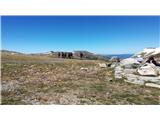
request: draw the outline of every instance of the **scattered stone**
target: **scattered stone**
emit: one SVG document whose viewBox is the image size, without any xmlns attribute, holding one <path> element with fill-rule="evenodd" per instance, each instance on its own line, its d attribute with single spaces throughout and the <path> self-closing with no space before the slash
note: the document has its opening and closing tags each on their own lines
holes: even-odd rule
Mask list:
<svg viewBox="0 0 160 120">
<path fill-rule="evenodd" d="M 153 87 L 160 88 L 160 85 L 158 85 L 154 83 L 146 83 L 145 86 Z"/>
<path fill-rule="evenodd" d="M 99 63 L 99 67 L 104 68 L 106 68 L 108 66 L 104 63 Z"/>
<path fill-rule="evenodd" d="M 80 68 L 81 70 L 88 71 L 88 68 L 85 68 L 84 67 Z"/>
</svg>

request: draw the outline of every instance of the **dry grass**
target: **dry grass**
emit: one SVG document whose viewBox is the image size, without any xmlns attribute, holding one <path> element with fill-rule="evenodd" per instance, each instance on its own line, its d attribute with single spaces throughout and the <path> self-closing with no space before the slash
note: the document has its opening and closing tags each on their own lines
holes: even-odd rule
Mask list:
<svg viewBox="0 0 160 120">
<path fill-rule="evenodd" d="M 99 104 L 97 105 L 105 104 L 109 105 L 110 104 L 160 104 L 160 94 L 159 89 L 146 87 L 132 84 L 126 83 L 122 80 L 114 80 L 113 73 L 112 69 L 103 68 L 99 68 L 98 63 L 103 61 L 87 60 L 62 60 L 57 62 L 57 59 L 45 58 L 47 59 L 40 58 L 40 60 L 37 56 L 38 62 L 36 63 L 27 63 L 33 58 L 23 58 L 15 56 L 15 59 L 12 55 L 13 59 L 12 60 L 18 59 L 18 62 L 2 62 L 2 104 Z M 88 68 L 88 70 L 81 70 L 82 67 Z M 2 61 L 5 61 L 6 58 L 2 56 Z M 20 60 L 26 63 L 19 64 Z M 40 61 L 44 61 L 45 59 L 47 62 L 43 63 Z M 52 61 L 51 63 L 47 60 Z"/>
</svg>

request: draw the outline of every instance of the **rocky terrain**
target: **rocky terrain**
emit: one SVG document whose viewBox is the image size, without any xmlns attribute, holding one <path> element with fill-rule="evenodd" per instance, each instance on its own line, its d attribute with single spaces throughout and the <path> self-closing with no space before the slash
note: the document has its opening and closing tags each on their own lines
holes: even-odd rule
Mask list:
<svg viewBox="0 0 160 120">
<path fill-rule="evenodd" d="M 77 59 L 71 59 L 53 58 L 49 56 L 14 54 L 2 53 L 1 78 L 1 85 L 2 104 L 10 104 L 14 105 L 16 104 L 39 105 L 43 104 L 48 105 L 52 104 L 73 105 L 73 104 L 80 105 L 107 105 L 124 105 L 128 104 L 132 105 L 137 104 L 160 104 L 160 93 L 158 87 L 149 87 L 142 84 L 138 85 L 131 82 L 124 82 L 128 79 L 120 78 L 121 74 L 117 72 L 116 75 L 117 68 L 120 72 L 123 68 L 123 73 L 127 72 L 128 77 L 128 78 L 132 78 L 135 69 L 130 69 L 127 65 L 126 69 L 122 66 L 118 68 L 119 64 L 113 63 L 109 68 L 108 66 L 111 62 L 103 60 L 89 60 L 85 59 L 81 60 Z M 151 76 L 155 79 L 151 82 L 155 82 L 159 81 L 155 76 Z M 146 77 L 146 79 L 150 79 L 145 76 L 140 77 Z M 119 75 L 119 78 L 116 77 Z M 132 74 L 128 74 L 129 72 Z"/>
<path fill-rule="evenodd" d="M 138 53 L 134 55 L 130 58 L 122 60 L 121 62 L 116 65 L 115 70 L 115 78 L 118 79 L 124 79 L 124 81 L 131 83 L 142 85 L 153 87 L 160 88 L 160 66 L 157 66 L 151 63 L 146 63 L 146 60 L 151 56 L 153 56 L 157 62 L 160 62 L 160 56 L 159 58 L 160 52 L 160 48 L 148 48 L 150 49 L 145 49 L 141 52 Z M 142 59 L 141 62 L 139 62 L 140 58 Z"/>
<path fill-rule="evenodd" d="M 154 57 L 159 63 L 160 61 L 160 48 L 145 48 L 145 49 L 140 52 L 139 52 L 132 56 L 132 58 L 142 57 L 146 60 L 147 59 L 151 56 L 155 56 Z"/>
</svg>

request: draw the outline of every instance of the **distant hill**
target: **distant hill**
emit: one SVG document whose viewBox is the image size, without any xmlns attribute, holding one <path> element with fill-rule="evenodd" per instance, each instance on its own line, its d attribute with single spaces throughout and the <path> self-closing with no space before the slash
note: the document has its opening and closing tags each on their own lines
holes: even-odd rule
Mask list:
<svg viewBox="0 0 160 120">
<path fill-rule="evenodd" d="M 6 54 L 13 55 L 22 54 L 20 55 L 25 55 L 29 56 L 27 55 L 32 56 L 48 56 L 53 58 L 57 58 L 58 56 L 58 52 L 67 52 L 65 51 L 55 51 L 57 52 L 51 51 L 47 52 L 35 53 L 26 54 L 14 51 L 5 50 L 1 50 L 1 51 L 4 55 L 4 52 Z M 86 51 L 76 51 L 72 52 L 73 54 L 73 58 L 75 58 L 79 59 L 80 57 L 80 53 L 84 54 L 83 55 L 83 59 L 99 60 L 107 60 L 109 59 L 105 56 L 96 54 Z"/>
<path fill-rule="evenodd" d="M 1 53 L 12 54 L 12 55 L 17 54 L 25 54 L 23 53 L 18 52 L 14 51 L 6 50 L 1 50 Z"/>
<path fill-rule="evenodd" d="M 48 51 L 50 52 L 37 53 L 31 53 L 28 55 L 41 55 L 39 56 L 43 55 L 42 56 L 48 55 L 52 55 L 52 51 Z"/>
<path fill-rule="evenodd" d="M 76 58 L 80 58 L 80 53 L 84 54 L 83 55 L 83 58 L 88 59 L 101 60 L 108 60 L 108 58 L 104 56 L 96 54 L 86 51 L 74 51 L 74 57 Z"/>
</svg>

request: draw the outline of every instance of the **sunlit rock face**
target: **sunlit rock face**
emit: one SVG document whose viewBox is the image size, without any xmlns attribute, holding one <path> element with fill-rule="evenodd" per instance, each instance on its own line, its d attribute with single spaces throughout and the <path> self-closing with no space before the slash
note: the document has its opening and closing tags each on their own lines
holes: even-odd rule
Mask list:
<svg viewBox="0 0 160 120">
<path fill-rule="evenodd" d="M 157 66 L 151 63 L 146 63 L 146 61 L 149 57 L 153 56 L 157 62 L 158 63 L 160 63 L 160 48 L 146 48 L 141 52 L 137 53 L 130 58 L 125 59 L 120 62 L 120 64 L 117 64 L 117 65 L 114 70 L 115 72 L 115 79 L 123 79 L 127 82 L 135 84 L 144 85 L 146 86 L 160 88 L 160 66 Z M 151 83 L 153 84 L 150 84 Z"/>
<path fill-rule="evenodd" d="M 147 64 L 145 64 L 139 68 L 138 69 L 138 73 L 143 76 L 158 76 L 159 71 L 158 73 L 159 68 L 158 70 L 157 67 L 153 64 L 145 63 Z"/>
<path fill-rule="evenodd" d="M 146 48 L 140 52 L 139 52 L 132 56 L 134 58 L 141 57 L 145 59 L 147 59 L 151 56 L 153 56 L 155 59 L 156 60 L 159 62 L 160 62 L 160 47 L 156 48 Z"/>
</svg>

